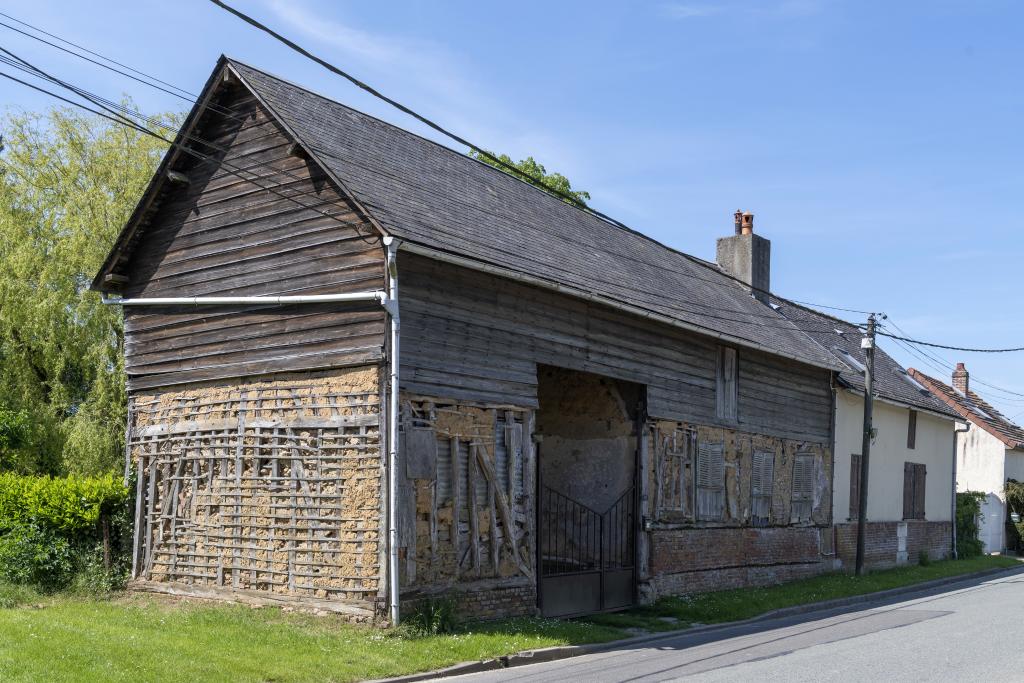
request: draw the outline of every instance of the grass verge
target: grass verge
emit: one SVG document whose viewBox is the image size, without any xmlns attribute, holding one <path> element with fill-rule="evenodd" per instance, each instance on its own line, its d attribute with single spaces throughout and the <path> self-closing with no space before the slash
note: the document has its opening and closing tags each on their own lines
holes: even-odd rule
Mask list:
<svg viewBox="0 0 1024 683">
<path fill-rule="evenodd" d="M 923 566 L 909 566 L 872 572 L 862 577 L 841 573 L 832 573 L 764 588 L 737 589 L 686 596 L 665 598 L 651 605 L 623 612 L 589 617 L 587 622 L 610 627 L 654 632 L 672 630 L 694 623 L 711 624 L 747 619 L 773 610 L 797 605 L 866 594 L 989 569 L 1009 567 L 1021 564 L 1016 558 L 1002 556 L 984 556 L 969 559 L 939 561 Z"/>
<path fill-rule="evenodd" d="M 401 630 L 387 631 L 349 625 L 336 616 L 321 617 L 280 611 L 137 595 L 103 598 L 69 595 L 44 596 L 27 589 L 0 585 L 0 681 L 72 680 L 77 681 L 355 681 L 439 668 L 463 661 L 487 659 L 524 650 L 560 645 L 605 642 L 625 637 L 639 629 L 654 631 L 674 629 L 696 622 L 711 623 L 747 618 L 775 608 L 897 587 L 937 578 L 1016 564 L 1016 559 L 989 557 L 878 572 L 859 579 L 843 575 L 827 575 L 764 589 L 735 590 L 663 600 L 652 606 L 579 620 L 519 619 L 467 626 L 462 633 L 417 637 Z"/>
</svg>

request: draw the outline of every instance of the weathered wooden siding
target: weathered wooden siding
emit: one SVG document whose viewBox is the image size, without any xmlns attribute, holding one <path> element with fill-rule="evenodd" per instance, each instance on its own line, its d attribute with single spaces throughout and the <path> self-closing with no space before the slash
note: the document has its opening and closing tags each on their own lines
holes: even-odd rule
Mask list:
<svg viewBox="0 0 1024 683">
<path fill-rule="evenodd" d="M 200 125 L 199 136 L 224 151 L 202 148 L 230 164 L 232 169 L 249 168 L 259 173 L 258 184 L 242 179 L 220 163 L 197 162 L 188 171 L 189 185 L 167 186 L 126 271 L 130 279 L 124 294 L 129 297 L 237 295 L 320 294 L 384 288 L 384 256 L 378 233 L 347 199 L 336 192 L 318 167 L 289 152 L 291 143 L 284 131 L 250 95 L 236 86 L 236 93 L 224 99 L 236 113 L 233 118 L 211 113 Z M 126 364 L 131 389 L 252 374 L 350 365 L 378 360 L 382 357 L 385 317 L 379 306 L 372 303 L 281 307 L 125 308 Z"/>
<path fill-rule="evenodd" d="M 652 417 L 711 425 L 721 424 L 757 433 L 822 442 L 831 440 L 831 396 L 828 372 L 741 348 L 739 354 L 739 420 L 728 425 L 716 417 L 715 389 L 718 348 L 716 341 L 554 292 L 400 252 L 399 266 L 402 325 L 402 389 L 412 394 L 486 403 L 537 408 L 536 363 L 596 373 L 648 386 L 648 412 Z"/>
</svg>

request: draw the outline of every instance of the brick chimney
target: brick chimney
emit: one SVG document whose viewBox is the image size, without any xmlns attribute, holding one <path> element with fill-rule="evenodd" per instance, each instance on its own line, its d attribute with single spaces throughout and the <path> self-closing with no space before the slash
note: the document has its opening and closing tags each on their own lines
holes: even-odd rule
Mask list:
<svg viewBox="0 0 1024 683">
<path fill-rule="evenodd" d="M 956 368 L 952 374 L 952 383 L 955 388 L 966 396 L 969 389 L 969 374 L 965 367 L 964 363 L 958 361 Z"/>
<path fill-rule="evenodd" d="M 755 216 L 751 213 L 737 210 L 734 215 L 734 235 L 717 239 L 716 261 L 723 271 L 746 284 L 751 290 L 754 297 L 766 305 L 769 301 L 770 279 L 770 241 L 754 233 L 753 220 Z"/>
</svg>

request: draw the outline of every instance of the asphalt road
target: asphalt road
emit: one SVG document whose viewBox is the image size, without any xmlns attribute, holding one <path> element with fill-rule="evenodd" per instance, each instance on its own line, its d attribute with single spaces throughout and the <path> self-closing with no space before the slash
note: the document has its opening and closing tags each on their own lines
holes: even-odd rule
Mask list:
<svg viewBox="0 0 1024 683">
<path fill-rule="evenodd" d="M 701 634 L 677 635 L 642 646 L 621 648 L 564 660 L 444 679 L 452 683 L 517 682 L 644 682 L 680 680 L 713 681 L 966 681 L 1024 681 L 1024 573 L 991 580 L 970 580 L 952 587 L 900 597 L 898 602 L 867 602 L 856 607 L 788 617 Z"/>
</svg>

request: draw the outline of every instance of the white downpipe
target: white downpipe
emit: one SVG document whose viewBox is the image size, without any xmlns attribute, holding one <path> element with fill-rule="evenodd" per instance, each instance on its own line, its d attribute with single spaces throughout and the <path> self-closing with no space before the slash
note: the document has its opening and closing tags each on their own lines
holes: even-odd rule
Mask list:
<svg viewBox="0 0 1024 683">
<path fill-rule="evenodd" d="M 110 305 L 133 306 L 212 305 L 269 305 L 325 303 L 355 301 L 380 301 L 383 305 L 386 301 L 386 293 L 380 290 L 318 295 L 246 296 L 214 296 L 135 298 L 130 299 L 102 297 L 102 303 Z"/>
<path fill-rule="evenodd" d="M 400 624 L 398 533 L 398 514 L 397 510 L 398 490 L 398 462 L 399 450 L 398 446 L 399 394 L 399 359 L 400 325 L 398 295 L 397 251 L 400 243 L 391 236 L 386 236 L 382 239 L 387 250 L 388 284 L 388 291 L 386 307 L 390 318 L 390 369 L 388 419 L 388 570 L 390 614 L 392 627 Z"/>
</svg>

